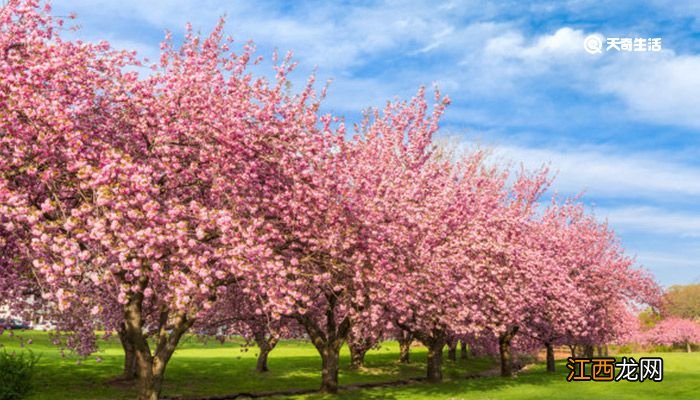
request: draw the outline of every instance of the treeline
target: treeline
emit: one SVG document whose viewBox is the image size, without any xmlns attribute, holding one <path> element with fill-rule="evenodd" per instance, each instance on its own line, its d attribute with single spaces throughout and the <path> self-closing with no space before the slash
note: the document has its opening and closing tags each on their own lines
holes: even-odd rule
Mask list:
<svg viewBox="0 0 700 400">
<path fill-rule="evenodd" d="M 628 310 L 633 304 L 656 303 L 659 289 L 648 275 L 635 268 L 606 224 L 597 222 L 576 200 L 541 200 L 552 180 L 546 170 L 511 172 L 503 165 L 493 165 L 480 150 L 457 156 L 435 146 L 433 138 L 449 100 L 437 91 L 431 108 L 422 89 L 413 99 L 368 112 L 350 138 L 341 120 L 319 112 L 322 96 L 315 92 L 312 77 L 300 93 L 290 93 L 288 77 L 294 66 L 289 57 L 275 61 L 275 80 L 252 76 L 247 67 L 256 61 L 252 44 L 234 53 L 220 22 L 209 36 L 201 37 L 189 29 L 180 47 L 165 39 L 160 60 L 150 73 L 139 74 L 146 66 L 132 53 L 113 49 L 107 42 L 87 43 L 61 38 L 63 20 L 50 16 L 50 9 L 36 0 L 11 1 L 0 13 L 0 183 L 0 288 L 4 303 L 21 312 L 41 308 L 68 337 L 68 345 L 84 355 L 96 350 L 95 328 L 118 333 L 125 351 L 125 376 L 139 380 L 139 399 L 158 399 L 168 362 L 184 334 L 194 331 L 211 335 L 242 334 L 257 341 L 261 349 L 260 371 L 267 369 L 264 357 L 281 337 L 309 337 L 322 358 L 322 391 L 337 392 L 339 347 L 348 342 L 358 367 L 365 352 L 384 338 L 399 338 L 404 349 L 414 338 L 428 347 L 427 379 L 440 382 L 443 347 L 454 350 L 459 340 L 478 351 L 499 353 L 504 377 L 512 374 L 513 349 L 572 344 L 590 347 L 621 339 L 635 318 Z"/>
</svg>

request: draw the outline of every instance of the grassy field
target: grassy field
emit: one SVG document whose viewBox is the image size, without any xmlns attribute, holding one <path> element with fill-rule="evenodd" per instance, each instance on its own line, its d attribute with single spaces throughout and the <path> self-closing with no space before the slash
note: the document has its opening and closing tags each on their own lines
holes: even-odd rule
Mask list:
<svg viewBox="0 0 700 400">
<path fill-rule="evenodd" d="M 337 397 L 314 395 L 297 396 L 296 399 L 452 399 L 561 399 L 584 398 L 637 399 L 700 399 L 700 354 L 670 353 L 653 354 L 664 358 L 664 381 L 660 383 L 650 382 L 565 382 L 566 369 L 562 361 L 558 365 L 558 374 L 547 374 L 541 364 L 528 369 L 514 379 L 492 378 L 464 379 L 464 375 L 496 367 L 495 361 L 488 359 L 475 359 L 456 362 L 445 361 L 445 382 L 437 385 L 420 383 L 398 387 L 342 391 Z M 298 388 L 317 388 L 320 382 L 320 360 L 311 344 L 299 341 L 284 341 L 270 354 L 269 365 L 271 371 L 263 375 L 255 373 L 256 348 L 245 349 L 240 342 L 228 342 L 223 345 L 215 341 L 203 342 L 189 336 L 175 353 L 167 371 L 163 396 L 205 396 Z M 41 355 L 36 378 L 36 389 L 29 399 L 130 399 L 134 397 L 133 389 L 110 381 L 121 372 L 122 355 L 118 342 L 103 342 L 100 352 L 82 361 L 71 355 L 62 358 L 57 348 L 50 344 L 47 334 L 38 332 L 17 333 L 12 338 L 7 332 L 0 336 L 0 343 L 9 350 L 19 350 L 21 340 L 32 339 L 33 344 L 24 346 Z M 340 384 L 389 381 L 424 376 L 425 349 L 418 347 L 412 348 L 412 364 L 404 365 L 397 363 L 398 347 L 395 342 L 386 342 L 380 349 L 369 351 L 366 360 L 367 367 L 360 371 L 348 370 L 349 356 L 346 348 L 341 354 Z"/>
</svg>

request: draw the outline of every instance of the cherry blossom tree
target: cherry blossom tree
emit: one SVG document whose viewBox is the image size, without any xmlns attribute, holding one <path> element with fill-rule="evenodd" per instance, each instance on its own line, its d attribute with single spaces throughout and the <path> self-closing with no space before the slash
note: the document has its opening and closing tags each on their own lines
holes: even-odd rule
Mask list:
<svg viewBox="0 0 700 400">
<path fill-rule="evenodd" d="M 700 324 L 693 320 L 674 317 L 669 317 L 662 320 L 651 329 L 643 334 L 647 343 L 666 345 L 681 345 L 685 346 L 687 352 L 691 353 L 691 344 L 695 344 L 700 343 Z"/>
<path fill-rule="evenodd" d="M 480 311 L 485 330 L 490 331 L 498 337 L 502 376 L 512 376 L 512 365 L 511 342 L 525 322 L 525 311 L 535 299 L 538 278 L 548 271 L 538 264 L 538 254 L 528 241 L 528 227 L 535 211 L 535 203 L 548 185 L 547 170 L 542 170 L 533 174 L 521 173 L 517 178 L 509 190 L 504 191 L 494 209 L 486 212 L 487 217 L 482 222 L 481 236 L 471 243 L 464 243 L 472 249 L 472 260 L 476 261 L 474 267 L 474 278 L 484 283 L 470 298 L 467 303 Z"/>
<path fill-rule="evenodd" d="M 305 174 L 315 174 L 311 183 L 295 186 L 276 202 L 289 205 L 271 219 L 277 222 L 285 236 L 276 247 L 282 272 L 273 270 L 263 278 L 270 291 L 266 296 L 271 300 L 270 307 L 280 314 L 294 317 L 303 325 L 322 358 L 322 392 L 337 392 L 338 357 L 340 346 L 348 339 L 354 318 L 361 324 L 381 322 L 378 316 L 384 310 L 376 306 L 377 286 L 392 258 L 382 250 L 387 246 L 378 225 L 384 223 L 389 203 L 381 204 L 387 199 L 376 195 L 378 191 L 392 189 L 397 171 L 396 164 L 415 169 L 427 160 L 424 150 L 430 143 L 430 135 L 437 130 L 437 120 L 444 105 L 439 102 L 432 115 L 427 115 L 427 104 L 421 91 L 410 103 L 389 103 L 381 115 L 378 111 L 371 112 L 357 130 L 357 135 L 349 142 L 343 141 L 344 133 L 342 125 L 337 132 L 326 134 L 329 145 L 316 153 L 317 157 Z"/>
<path fill-rule="evenodd" d="M 160 63 L 146 79 L 124 69 L 126 65 L 140 66 L 131 54 L 112 50 L 106 43 L 94 44 L 62 41 L 47 8 L 39 10 L 37 1 L 12 2 L 2 10 L 2 83 L 0 122 L 3 158 L 0 188 L 7 235 L 15 240 L 20 265 L 31 267 L 47 301 L 53 302 L 61 313 L 99 315 L 103 290 L 118 302 L 126 338 L 134 347 L 141 399 L 157 399 L 168 362 L 183 334 L 212 306 L 231 284 L 251 275 L 258 266 L 274 266 L 267 238 L 276 233 L 262 210 L 272 193 L 286 192 L 284 177 L 279 171 L 289 159 L 303 159 L 317 133 L 317 106 L 311 86 L 295 97 L 286 93 L 286 77 L 293 67 L 286 61 L 278 64 L 276 81 L 272 85 L 262 78 L 254 79 L 245 71 L 254 50 L 248 45 L 241 54 L 230 53 L 220 23 L 209 37 L 201 38 L 188 30 L 183 46 L 176 50 L 168 39 L 163 43 Z M 154 349 L 147 339 L 154 336 Z"/>
<path fill-rule="evenodd" d="M 290 57 L 274 61 L 276 76 L 271 82 L 248 73 L 255 52 L 251 43 L 236 54 L 223 34 L 223 20 L 206 38 L 187 30 L 182 46 L 175 48 L 169 35 L 161 46 L 161 58 L 149 73 L 133 53 L 114 50 L 105 42 L 93 44 L 61 39 L 62 20 L 50 17 L 50 8 L 37 0 L 11 1 L 0 13 L 0 289 L 14 310 L 47 307 L 72 348 L 85 355 L 96 349 L 96 328 L 118 333 L 125 351 L 125 378 L 139 377 L 139 399 L 158 399 L 166 367 L 182 336 L 193 329 L 211 335 L 240 333 L 260 346 L 258 371 L 267 371 L 267 356 L 281 337 L 298 335 L 302 327 L 321 356 L 321 392 L 337 392 L 340 347 L 349 343 L 354 366 L 360 366 L 366 351 L 386 336 L 400 337 L 403 362 L 414 337 L 428 348 L 427 379 L 440 382 L 443 349 L 447 343 L 455 353 L 458 338 L 476 351 L 499 352 L 503 376 L 512 376 L 512 349 L 528 350 L 538 341 L 548 349 L 548 368 L 553 368 L 552 346 L 557 342 L 593 346 L 622 338 L 629 327 L 622 323 L 636 304 L 655 304 L 659 288 L 623 251 L 613 232 L 575 203 L 553 204 L 540 214 L 536 204 L 551 182 L 546 169 L 512 174 L 504 165 L 491 165 L 481 150 L 458 156 L 433 145 L 448 98 L 437 92 L 431 108 L 422 88 L 412 100 L 390 102 L 381 110 L 369 110 L 350 140 L 340 120 L 319 113 L 321 99 L 311 78 L 298 94 L 290 93 L 288 77 L 294 67 Z M 38 300 L 30 305 L 24 300 L 30 294 Z"/>
<path fill-rule="evenodd" d="M 541 275 L 547 278 L 536 281 L 537 295 L 524 312 L 527 317 L 523 333 L 544 344 L 547 351 L 547 370 L 554 372 L 553 344 L 573 343 L 584 347 L 590 357 L 594 346 L 601 346 L 608 342 L 619 341 L 633 333 L 635 324 L 626 323 L 634 318 L 631 313 L 633 307 L 643 304 L 654 304 L 659 297 L 658 287 L 644 271 L 632 269 L 632 260 L 624 256 L 612 232 L 584 212 L 583 206 L 574 199 L 559 205 L 554 199 L 539 219 L 535 220 L 528 231 L 531 241 L 530 247 L 537 250 L 536 264 L 542 271 L 551 271 Z"/>
<path fill-rule="evenodd" d="M 625 254 L 613 231 L 608 228 L 607 224 L 597 222 L 592 216 L 585 216 L 577 223 L 576 234 L 571 240 L 579 240 L 576 244 L 577 251 L 571 254 L 575 268 L 570 270 L 570 274 L 580 292 L 577 318 L 571 322 L 567 335 L 569 344 L 583 345 L 587 355 L 592 356 L 594 346 L 620 340 L 629 334 L 628 314 L 643 304 L 658 306 L 661 292 L 658 286 L 645 270 L 633 268 L 635 262 Z"/>
<path fill-rule="evenodd" d="M 240 336 L 246 339 L 248 343 L 255 343 L 258 348 L 256 371 L 260 373 L 268 372 L 268 356 L 281 339 L 298 338 L 303 337 L 303 329 L 296 321 L 290 318 L 271 314 L 266 306 L 269 300 L 263 297 L 264 291 L 251 285 L 255 280 L 246 280 L 235 284 L 227 288 L 226 293 L 221 296 L 214 307 L 199 321 L 193 327 L 199 334 L 216 337 L 223 342 L 227 336 Z"/>
<path fill-rule="evenodd" d="M 55 322 L 59 330 L 73 331 L 67 343 L 83 354 L 94 350 L 94 320 L 84 319 L 94 309 L 77 303 L 72 313 L 65 312 L 64 304 L 55 301 L 49 287 L 32 264 L 36 258 L 32 248 L 45 238 L 36 226 L 40 222 L 59 230 L 72 204 L 58 208 L 55 204 L 70 202 L 71 194 L 61 192 L 62 187 L 78 187 L 76 160 L 79 152 L 87 158 L 110 147 L 102 141 L 108 129 L 104 117 L 108 111 L 98 108 L 111 99 L 118 81 L 123 77 L 116 72 L 128 65 L 137 65 L 131 54 L 110 49 L 105 43 L 93 44 L 62 41 L 56 33 L 63 29 L 64 20 L 49 17 L 50 7 L 37 1 L 11 1 L 0 10 L 0 47 L 3 51 L 0 66 L 2 72 L 0 102 L 2 113 L 0 120 L 0 150 L 1 154 L 0 205 L 3 217 L 2 243 L 5 248 L 0 253 L 0 283 L 6 286 L 7 299 L 15 302 L 12 306 L 16 310 L 19 303 L 31 298 L 30 308 L 38 309 L 46 318 Z M 68 276 L 73 290 L 83 298 L 92 295 L 96 299 L 104 299 L 105 290 L 90 291 L 84 283 L 71 277 L 73 270 L 68 268 Z M 85 144 L 89 139 L 90 131 L 96 141 L 89 148 Z M 103 91 L 97 94 L 94 89 L 100 87 Z M 55 273 L 62 268 L 57 264 Z"/>
<path fill-rule="evenodd" d="M 456 298 L 445 293 L 437 296 L 443 288 L 452 282 L 442 280 L 442 271 L 447 269 L 446 264 L 439 264 L 448 246 L 440 247 L 450 227 L 440 217 L 452 217 L 451 211 L 452 170 L 449 160 L 438 160 L 430 143 L 446 100 L 436 94 L 437 104 L 430 118 L 425 118 L 427 107 L 421 93 L 402 109 L 390 104 L 380 119 L 376 113 L 372 125 L 365 121 L 364 133 L 359 149 L 363 154 L 364 164 L 355 170 L 358 175 L 356 179 L 364 185 L 360 193 L 369 209 L 364 219 L 371 222 L 377 239 L 370 248 L 375 270 L 382 273 L 375 281 L 381 294 L 375 298 L 393 318 L 399 328 L 410 333 L 429 347 L 428 379 L 436 381 L 441 379 L 440 367 L 442 351 L 447 336 L 446 315 L 436 311 L 449 304 L 456 306 Z"/>
<path fill-rule="evenodd" d="M 538 279 L 536 289 L 538 293 L 525 310 L 525 320 L 523 334 L 540 342 L 545 346 L 546 354 L 547 372 L 555 372 L 554 346 L 562 343 L 582 313 L 581 305 L 586 301 L 585 293 L 581 292 L 571 277 L 577 267 L 573 257 L 579 249 L 575 246 L 580 242 L 576 223 L 584 216 L 582 206 L 571 201 L 561 205 L 553 200 L 540 219 L 532 222 L 528 233 L 531 240 L 531 246 L 537 253 L 536 265 L 543 271 L 549 271 L 544 279 Z"/>
<path fill-rule="evenodd" d="M 355 317 L 348 335 L 347 344 L 350 351 L 351 360 L 350 369 L 359 369 L 364 367 L 365 354 L 371 349 L 377 347 L 384 339 L 384 331 L 386 327 L 379 323 L 374 324 L 371 322 L 363 322 L 357 317 Z M 381 312 L 374 315 L 382 316 Z"/>
</svg>

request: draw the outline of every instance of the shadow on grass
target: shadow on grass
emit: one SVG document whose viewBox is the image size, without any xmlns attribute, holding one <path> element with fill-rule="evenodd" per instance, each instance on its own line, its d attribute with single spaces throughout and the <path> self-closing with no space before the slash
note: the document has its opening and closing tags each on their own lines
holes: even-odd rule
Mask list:
<svg viewBox="0 0 700 400">
<path fill-rule="evenodd" d="M 552 375 L 545 372 L 542 365 L 535 366 L 514 379 L 504 379 L 497 377 L 465 379 L 466 375 L 490 369 L 497 365 L 496 360 L 485 358 L 451 361 L 445 357 L 443 368 L 444 383 L 436 384 L 422 383 L 419 379 L 425 376 L 426 349 L 419 347 L 412 348 L 410 365 L 398 363 L 398 344 L 391 342 L 367 353 L 365 368 L 351 371 L 349 354 L 346 347 L 341 351 L 339 383 L 344 388 L 338 396 L 326 396 L 316 393 L 321 381 L 320 374 L 321 361 L 315 349 L 307 342 L 290 341 L 281 343 L 269 356 L 270 373 L 260 374 L 255 371 L 257 349 L 243 347 L 243 341 L 228 342 L 223 345 L 215 341 L 203 343 L 191 337 L 179 347 L 166 371 L 163 395 L 169 397 L 193 398 L 212 397 L 244 392 L 257 393 L 298 390 L 308 394 L 295 394 L 297 399 L 374 399 L 439 398 L 447 399 L 474 398 L 492 398 L 500 396 L 497 391 L 520 385 L 544 387 L 550 393 L 569 393 L 565 380 L 567 371 L 562 361 L 557 364 L 558 373 Z M 100 343 L 101 351 L 96 355 L 102 358 L 102 362 L 96 362 L 94 356 L 78 364 L 75 356 L 61 357 L 44 333 L 27 333 L 26 337 L 33 338 L 34 344 L 28 347 L 43 355 L 37 373 L 37 390 L 28 400 L 123 399 L 134 399 L 136 390 L 127 384 L 108 384 L 121 373 L 123 358 L 119 344 L 113 340 Z M 690 373 L 669 375 L 668 381 L 694 380 L 697 375 Z M 0 342 L 12 348 L 19 348 L 18 339 L 0 336 Z M 398 380 L 403 385 L 375 388 L 365 386 Z M 660 385 L 652 385 L 645 391 L 663 393 Z M 520 387 L 510 390 L 520 399 Z M 577 389 L 592 390 L 592 386 L 578 385 Z M 686 394 L 679 388 L 667 393 L 682 393 L 681 399 Z M 564 382 L 562 391 L 555 382 Z"/>
<path fill-rule="evenodd" d="M 176 399 L 232 399 L 308 395 L 314 398 L 338 398 L 334 396 L 324 396 L 316 392 L 320 383 L 320 359 L 311 357 L 286 357 L 276 360 L 270 359 L 270 371 L 262 375 L 254 371 L 255 360 L 240 360 L 233 370 L 229 359 L 209 359 L 207 370 L 218 370 L 217 376 L 193 370 L 194 365 L 182 358 L 178 361 L 177 373 L 167 373 L 165 398 Z M 434 390 L 435 384 L 424 384 L 425 366 L 424 354 L 418 354 L 410 364 L 401 364 L 396 359 L 396 354 L 369 354 L 364 368 L 357 370 L 349 369 L 350 357 L 341 357 L 341 368 L 339 376 L 340 390 L 340 397 L 359 395 L 358 399 L 374 395 L 372 391 L 381 390 L 381 394 L 376 398 L 391 398 L 391 391 L 401 387 L 401 391 L 413 386 Z M 465 382 L 467 375 L 484 371 L 493 368 L 496 364 L 495 360 L 488 358 L 474 358 L 468 360 L 448 361 L 444 363 L 443 374 L 448 386 L 453 382 Z M 228 366 L 231 373 L 225 386 L 221 384 L 221 371 Z M 448 387 L 445 392 L 455 392 Z M 191 382 L 187 386 L 181 382 Z M 186 375 L 179 375 L 186 370 Z"/>
<path fill-rule="evenodd" d="M 467 379 L 462 371 L 459 377 L 447 379 L 442 383 L 437 384 L 424 382 L 414 382 L 408 386 L 398 385 L 379 389 L 361 390 L 342 390 L 338 396 L 318 394 L 299 398 L 311 400 L 349 399 L 392 400 L 411 398 L 440 399 L 457 399 L 460 394 L 464 395 L 471 392 L 478 393 L 480 398 L 494 398 L 490 395 L 496 392 L 525 384 L 536 385 L 546 385 L 565 380 L 566 374 L 563 370 L 565 364 L 561 364 L 557 373 L 551 374 L 546 372 L 538 366 L 513 378 L 503 378 L 498 376 Z"/>
<path fill-rule="evenodd" d="M 269 363 L 270 371 L 261 375 L 255 371 L 255 358 L 242 358 L 233 362 L 230 357 L 208 358 L 204 369 L 201 359 L 181 356 L 174 360 L 166 375 L 164 393 L 168 398 L 214 398 L 219 399 L 246 398 L 234 395 L 238 393 L 248 393 L 254 396 L 276 392 L 286 395 L 315 393 L 320 385 L 321 360 L 317 355 L 301 356 L 281 356 L 275 359 L 273 351 L 270 356 Z M 340 357 L 339 382 L 344 391 L 356 391 L 389 384 L 402 386 L 420 384 L 425 374 L 425 351 L 416 351 L 410 364 L 403 364 L 398 362 L 396 353 L 376 351 L 368 354 L 365 361 L 365 367 L 358 370 L 349 369 L 350 359 L 346 353 Z M 493 359 L 474 358 L 469 360 L 445 361 L 443 371 L 446 380 L 463 380 L 467 374 L 484 371 L 497 365 Z"/>
</svg>

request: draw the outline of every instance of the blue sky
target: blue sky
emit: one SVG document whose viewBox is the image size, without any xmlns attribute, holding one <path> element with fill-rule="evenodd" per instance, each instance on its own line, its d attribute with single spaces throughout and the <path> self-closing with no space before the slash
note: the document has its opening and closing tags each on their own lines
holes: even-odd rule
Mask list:
<svg viewBox="0 0 700 400">
<path fill-rule="evenodd" d="M 606 3 L 598 1 L 413 1 L 409 2 L 331 1 L 286 2 L 203 0 L 74 0 L 53 2 L 56 15 L 76 12 L 82 29 L 73 35 L 85 40 L 107 39 L 117 47 L 132 49 L 156 61 L 159 43 L 167 29 L 180 36 L 187 21 L 206 34 L 222 14 L 227 16 L 227 30 L 240 44 L 252 38 L 267 60 L 274 49 L 292 50 L 299 65 L 295 78 L 300 87 L 314 68 L 320 81 L 333 80 L 324 108 L 353 122 L 367 106 L 382 106 L 386 100 L 411 97 L 419 86 L 437 84 L 453 101 L 445 116 L 441 136 L 465 148 L 476 144 L 493 148 L 493 158 L 513 161 L 534 168 L 546 163 L 558 174 L 553 188 L 563 196 L 585 191 L 585 201 L 599 218 L 608 220 L 630 253 L 665 286 L 700 281 L 700 2 L 663 0 L 645 2 L 617 1 Z M 595 33 L 603 37 L 662 38 L 662 52 L 605 52 L 593 55 L 583 50 L 584 38 Z"/>
</svg>

